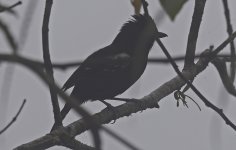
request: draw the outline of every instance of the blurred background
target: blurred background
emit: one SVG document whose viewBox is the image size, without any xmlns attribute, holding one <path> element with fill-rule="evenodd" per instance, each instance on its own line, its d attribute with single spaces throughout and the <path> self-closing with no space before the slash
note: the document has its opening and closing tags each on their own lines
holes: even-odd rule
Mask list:
<svg viewBox="0 0 236 150">
<path fill-rule="evenodd" d="M 176 101 L 172 94 L 165 98 L 159 103 L 160 109 L 147 110 L 117 120 L 115 124 L 109 124 L 105 125 L 141 149 L 150 150 L 162 149 L 193 150 L 197 150 L 201 149 L 206 150 L 234 150 L 236 147 L 236 133 L 213 111 L 204 105 L 190 89 L 186 94 L 192 97 L 201 107 L 203 111 L 199 111 L 196 105 L 192 102 L 188 100 L 189 109 L 181 105 L 176 108 Z M 73 0 L 67 1 L 59 0 L 55 0 L 53 5 L 49 28 L 51 61 L 61 63 L 65 62 L 80 61 L 84 59 L 93 52 L 110 44 L 124 23 L 129 20 L 134 12 L 134 10 L 129 0 L 102 0 L 98 1 L 90 0 Z M 37 78 L 34 73 L 19 65 L 10 65 L 2 62 L 0 65 L 0 129 L 4 127 L 12 118 L 16 113 L 24 99 L 28 100 L 23 110 L 18 119 L 4 134 L 0 135 L 0 147 L 4 150 L 12 149 L 20 145 L 33 140 L 48 133 L 53 125 L 53 114 L 48 87 Z M 1 13 L 0 18 L 5 21 L 16 38 L 20 45 L 19 54 L 23 56 L 42 61 L 42 41 L 41 32 L 45 1 L 27 0 L 23 0 L 21 5 L 15 8 L 17 15 L 11 15 L 7 13 Z M 180 12 L 173 21 L 166 15 L 158 0 L 148 0 L 150 14 L 155 20 L 159 30 L 169 35 L 163 41 L 172 56 L 184 56 L 186 49 L 187 39 L 192 17 L 194 6 L 194 0 L 189 0 L 183 7 Z M 226 26 L 223 6 L 221 0 L 208 0 L 206 5 L 197 43 L 197 53 L 200 53 L 211 45 L 217 46 L 228 37 L 226 30 Z M 236 103 L 235 98 L 227 93 L 223 86 L 217 71 L 210 63 L 207 69 L 196 77 L 194 84 L 211 102 L 224 109 L 225 114 L 236 124 Z M 143 75 L 137 83 L 119 97 L 130 98 L 141 98 L 171 79 L 177 75 L 169 64 L 149 64 L 146 69 Z M 102 133 L 103 150 L 125 150 L 127 148 L 105 133 Z M 55 81 L 61 86 L 73 72 L 76 67 L 65 70 L 54 69 Z M 99 102 L 89 102 L 82 105 L 94 114 L 106 107 Z M 0 53 L 12 53 L 11 49 L 7 43 L 4 35 L 0 31 Z M 232 0 L 228 0 L 230 8 L 231 18 L 233 28 L 236 29 L 236 1 Z M 155 42 L 149 57 L 164 57 L 163 53 Z M 78 137 L 82 142 L 92 145 L 91 134 L 87 132 Z M 64 122 L 68 124 L 76 120 L 80 117 L 72 111 L 66 118 Z M 0 0 L 2 4 L 10 5 L 16 2 L 16 0 Z M 109 101 L 115 106 L 121 104 L 121 102 L 117 102 Z M 61 149 L 66 149 L 63 147 L 53 147 L 52 150 Z M 229 45 L 223 52 L 229 54 Z M 183 68 L 183 62 L 178 62 L 179 68 Z M 26 34 L 21 33 L 26 30 Z M 60 101 L 61 106 L 64 104 Z"/>
</svg>

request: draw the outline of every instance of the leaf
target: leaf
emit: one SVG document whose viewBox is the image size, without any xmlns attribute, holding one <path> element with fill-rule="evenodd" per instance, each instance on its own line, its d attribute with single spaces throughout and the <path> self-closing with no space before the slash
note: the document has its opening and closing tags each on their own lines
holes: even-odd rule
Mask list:
<svg viewBox="0 0 236 150">
<path fill-rule="evenodd" d="M 172 21 L 174 20 L 176 16 L 180 11 L 183 6 L 187 1 L 188 0 L 160 0 L 160 2 L 162 6 Z"/>
<path fill-rule="evenodd" d="M 141 0 L 131 0 L 131 4 L 133 5 L 135 12 L 136 15 L 140 14 L 140 11 L 142 4 Z"/>
</svg>

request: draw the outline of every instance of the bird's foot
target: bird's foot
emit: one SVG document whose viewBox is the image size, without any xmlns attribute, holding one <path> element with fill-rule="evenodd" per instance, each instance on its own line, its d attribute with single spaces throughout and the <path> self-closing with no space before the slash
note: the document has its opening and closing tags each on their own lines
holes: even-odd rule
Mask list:
<svg viewBox="0 0 236 150">
<path fill-rule="evenodd" d="M 113 106 L 109 103 L 103 100 L 98 100 L 100 101 L 107 106 L 106 108 L 111 111 L 112 111 L 113 116 L 111 117 L 114 118 L 112 124 L 114 124 L 116 122 L 117 114 L 115 107 Z"/>
</svg>

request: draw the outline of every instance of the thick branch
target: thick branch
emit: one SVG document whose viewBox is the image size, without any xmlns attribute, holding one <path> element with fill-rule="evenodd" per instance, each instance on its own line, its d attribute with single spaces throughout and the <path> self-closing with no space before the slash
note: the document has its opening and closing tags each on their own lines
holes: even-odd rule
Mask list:
<svg viewBox="0 0 236 150">
<path fill-rule="evenodd" d="M 185 69 L 192 67 L 194 64 L 194 60 L 196 48 L 197 40 L 200 27 L 205 6 L 206 0 L 195 0 L 195 6 L 193 15 L 190 30 L 189 32 L 187 46 L 185 59 L 184 68 Z"/>
</svg>

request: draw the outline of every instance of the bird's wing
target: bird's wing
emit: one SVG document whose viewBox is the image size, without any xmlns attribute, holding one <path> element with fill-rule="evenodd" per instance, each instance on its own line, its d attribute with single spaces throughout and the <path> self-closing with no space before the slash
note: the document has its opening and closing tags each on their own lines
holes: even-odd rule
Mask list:
<svg viewBox="0 0 236 150">
<path fill-rule="evenodd" d="M 76 84 L 79 84 L 78 81 L 79 80 L 91 78 L 97 78 L 101 77 L 104 78 L 104 76 L 118 72 L 118 73 L 122 71 L 123 70 L 127 69 L 127 67 L 130 63 L 131 62 L 131 58 L 130 55 L 124 52 L 118 53 L 106 53 L 103 51 L 105 53 L 98 51 L 88 57 L 80 66 L 71 76 L 66 82 L 63 87 L 64 88 L 61 89 L 66 90 L 72 87 Z"/>
</svg>

